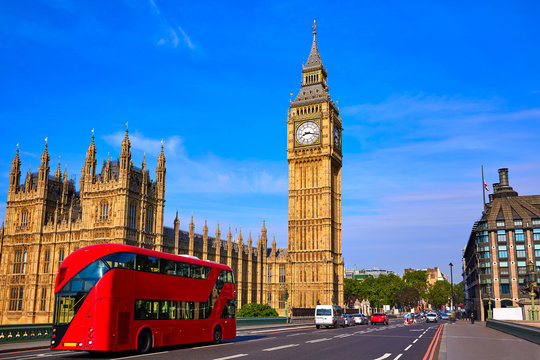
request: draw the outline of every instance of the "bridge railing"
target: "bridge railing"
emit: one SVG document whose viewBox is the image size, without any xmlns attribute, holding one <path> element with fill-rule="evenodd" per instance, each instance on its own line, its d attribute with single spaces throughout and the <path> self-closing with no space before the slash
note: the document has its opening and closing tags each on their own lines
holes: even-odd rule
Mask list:
<svg viewBox="0 0 540 360">
<path fill-rule="evenodd" d="M 18 342 L 33 341 L 50 340 L 52 332 L 52 324 L 24 324 L 20 325 L 0 325 L 0 344 Z"/>
</svg>

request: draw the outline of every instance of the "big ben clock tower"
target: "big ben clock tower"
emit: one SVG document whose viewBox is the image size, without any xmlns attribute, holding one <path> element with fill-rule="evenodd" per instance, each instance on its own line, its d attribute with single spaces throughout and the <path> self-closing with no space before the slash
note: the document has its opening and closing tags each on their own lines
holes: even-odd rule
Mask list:
<svg viewBox="0 0 540 360">
<path fill-rule="evenodd" d="M 291 306 L 298 308 L 314 308 L 317 303 L 343 305 L 343 268 L 341 234 L 341 209 L 342 125 L 338 109 L 330 97 L 328 90 L 327 73 L 321 61 L 317 46 L 316 35 L 316 27 L 314 24 L 312 49 L 306 62 L 303 66 L 301 88 L 295 100 L 291 102 L 287 123 L 287 156 L 289 167 L 288 251 L 291 268 L 289 284 L 290 290 Z"/>
</svg>

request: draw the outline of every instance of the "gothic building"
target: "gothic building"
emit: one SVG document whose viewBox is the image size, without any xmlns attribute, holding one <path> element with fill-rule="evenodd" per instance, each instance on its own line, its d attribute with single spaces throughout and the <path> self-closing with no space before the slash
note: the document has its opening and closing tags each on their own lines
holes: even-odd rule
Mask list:
<svg viewBox="0 0 540 360">
<path fill-rule="evenodd" d="M 287 122 L 289 175 L 289 248 L 277 248 L 275 237 L 269 249 L 265 221 L 255 243 L 250 233 L 246 243 L 241 232 L 233 238 L 230 227 L 223 239 L 219 223 L 215 235 L 210 237 L 206 221 L 200 235 L 196 233 L 192 217 L 188 231 L 180 230 L 180 221 L 177 214 L 172 228 L 164 226 L 165 180 L 166 171 L 163 145 L 159 154 L 154 182 L 150 177 L 144 158 L 140 168 L 133 165 L 128 130 L 121 144 L 122 148 L 118 161 L 107 158 L 98 174 L 94 134 L 88 148 L 77 192 L 74 181 L 68 179 L 66 169 L 62 175 L 59 163 L 54 175 L 50 176 L 49 159 L 46 143 L 37 172 L 28 171 L 25 181 L 21 185 L 21 164 L 18 147 L 12 163 L 6 208 L 5 225 L 0 228 L 0 324 L 51 323 L 54 306 L 54 284 L 57 271 L 65 257 L 79 248 L 98 243 L 119 243 L 177 254 L 186 254 L 229 265 L 236 275 L 238 307 L 250 302 L 267 303 L 284 316 L 290 308 L 314 308 L 317 302 L 343 304 L 343 260 L 341 256 L 341 123 L 338 110 L 328 94 L 327 74 L 319 56 L 315 30 L 309 59 L 303 67 L 301 89 L 295 101 L 291 103 Z"/>
</svg>

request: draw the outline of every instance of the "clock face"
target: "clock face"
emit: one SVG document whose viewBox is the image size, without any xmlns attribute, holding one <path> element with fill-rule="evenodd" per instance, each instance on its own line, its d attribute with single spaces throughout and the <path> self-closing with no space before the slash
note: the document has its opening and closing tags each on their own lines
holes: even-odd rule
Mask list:
<svg viewBox="0 0 540 360">
<path fill-rule="evenodd" d="M 315 142 L 319 138 L 320 132 L 318 125 L 312 121 L 306 121 L 299 126 L 296 131 L 296 138 L 299 143 L 303 145 L 309 145 Z"/>
<path fill-rule="evenodd" d="M 334 141 L 335 147 L 339 148 L 341 143 L 340 140 L 340 134 L 339 130 L 337 126 L 334 126 Z"/>
</svg>

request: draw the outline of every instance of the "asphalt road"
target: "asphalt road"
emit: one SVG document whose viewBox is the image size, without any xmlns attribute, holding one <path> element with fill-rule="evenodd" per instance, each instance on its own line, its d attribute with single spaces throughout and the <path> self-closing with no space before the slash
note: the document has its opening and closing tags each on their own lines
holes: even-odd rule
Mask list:
<svg viewBox="0 0 540 360">
<path fill-rule="evenodd" d="M 217 345 L 200 344 L 156 349 L 149 354 L 139 355 L 127 353 L 91 354 L 84 352 L 73 352 L 69 351 L 55 352 L 40 350 L 0 354 L 0 360 L 75 359 L 154 359 L 158 360 L 173 359 L 200 359 L 217 360 L 240 359 L 292 359 L 296 360 L 307 359 L 357 359 L 390 360 L 423 359 L 429 348 L 440 324 L 419 323 L 405 326 L 402 321 L 392 320 L 389 325 L 359 325 L 345 328 L 329 329 L 317 329 L 312 325 L 291 328 L 286 326 L 270 329 L 238 330 L 236 339 Z"/>
</svg>

